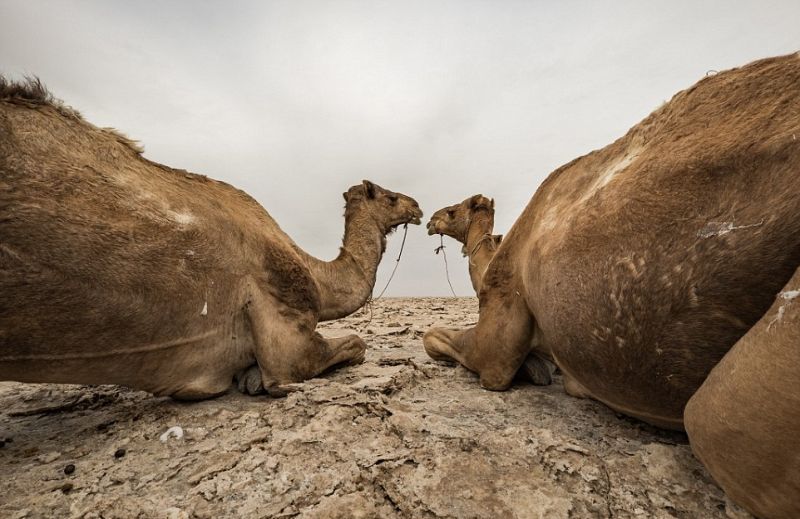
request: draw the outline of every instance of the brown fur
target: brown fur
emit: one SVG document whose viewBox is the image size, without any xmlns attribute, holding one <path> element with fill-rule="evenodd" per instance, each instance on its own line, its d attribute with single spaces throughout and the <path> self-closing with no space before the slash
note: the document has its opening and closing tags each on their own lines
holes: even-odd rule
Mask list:
<svg viewBox="0 0 800 519">
<path fill-rule="evenodd" d="M 344 245 L 338 259 L 325 263 L 302 252 L 260 205 L 248 195 L 224 183 L 148 161 L 124 137 L 95 127 L 53 100 L 37 80 L 16 85 L 3 79 L 0 83 L 0 379 L 32 382 L 115 383 L 182 398 L 202 398 L 225 391 L 238 371 L 242 388 L 255 392 L 313 376 L 333 365 L 363 359 L 364 343 L 356 336 L 326 341 L 313 332 L 318 320 L 344 316 L 361 306 L 371 293 L 386 234 L 399 223 L 419 223 L 421 213 L 415 201 L 365 181 L 352 189 L 366 194 L 347 206 Z"/>
<path fill-rule="evenodd" d="M 479 194 L 468 198 L 461 202 L 438 210 L 434 213 L 427 225 L 429 235 L 438 234 L 450 236 L 460 242 L 463 246 L 462 252 L 469 258 L 469 273 L 475 293 L 479 293 L 483 275 L 490 261 L 502 240 L 502 235 L 492 235 L 494 220 L 494 200 Z"/>
<path fill-rule="evenodd" d="M 479 295 L 484 273 L 502 241 L 502 235 L 493 235 L 494 213 L 494 200 L 477 194 L 459 203 L 436 210 L 427 225 L 429 235 L 438 234 L 450 236 L 463 244 L 462 252 L 469 259 L 469 274 L 475 292 Z M 553 366 L 534 352 L 530 352 L 519 371 L 524 378 L 537 385 L 548 385 L 552 383 Z"/>
<path fill-rule="evenodd" d="M 479 374 L 484 388 L 504 390 L 531 349 L 552 357 L 565 374 L 571 392 L 593 397 L 616 410 L 660 426 L 681 429 L 685 404 L 728 350 L 764 317 L 779 292 L 800 265 L 800 55 L 794 54 L 760 61 L 706 78 L 676 96 L 613 144 L 575 160 L 550 174 L 505 238 L 484 275 L 478 326 L 464 331 L 432 328 L 424 337 L 425 350 L 434 358 L 452 358 Z M 797 435 L 797 377 L 771 362 L 772 348 L 796 347 L 796 341 L 756 333 L 757 354 L 739 352 L 713 376 L 687 412 L 693 444 L 701 457 L 737 501 L 769 516 L 792 516 L 790 502 L 796 494 L 797 458 L 780 443 Z M 763 485 L 771 486 L 772 508 L 762 509 L 745 495 L 759 492 Z M 738 399 L 738 395 L 776 375 L 757 398 Z M 736 366 L 743 387 L 737 390 L 723 378 Z M 736 413 L 717 420 L 709 418 L 720 409 L 737 409 Z M 728 445 L 741 446 L 742 452 L 725 455 Z M 758 474 L 775 474 L 758 484 Z M 759 448 L 748 448 L 748 441 L 759 442 Z"/>
<path fill-rule="evenodd" d="M 760 518 L 800 518 L 800 348 L 800 268 L 776 298 L 771 308 L 725 356 L 690 400 L 685 411 L 685 421 L 692 448 L 715 479 L 734 500 Z"/>
<path fill-rule="evenodd" d="M 684 405 L 722 356 L 762 316 L 800 262 L 800 192 L 797 181 L 800 151 L 800 57 L 796 54 L 765 60 L 705 78 L 664 105 L 613 144 L 578 159 L 551 173 L 502 242 L 484 277 L 479 325 L 463 333 L 434 329 L 426 335 L 425 346 L 435 357 L 450 356 L 479 373 L 486 388 L 505 389 L 534 342 L 536 350 L 552 355 L 558 365 L 591 396 L 620 411 L 658 425 L 681 429 Z"/>
</svg>

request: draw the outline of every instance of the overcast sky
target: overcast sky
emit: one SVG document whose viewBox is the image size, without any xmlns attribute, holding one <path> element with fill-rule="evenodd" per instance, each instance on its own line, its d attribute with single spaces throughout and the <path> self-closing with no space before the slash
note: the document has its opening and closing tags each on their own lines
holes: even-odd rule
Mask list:
<svg viewBox="0 0 800 519">
<path fill-rule="evenodd" d="M 576 157 L 610 143 L 676 93 L 703 77 L 710 70 L 723 70 L 764 57 L 800 51 L 800 1 L 437 1 L 111 1 L 72 1 L 0 0 L 0 71 L 9 77 L 37 74 L 55 94 L 97 126 L 112 126 L 143 143 L 147 158 L 228 182 L 252 194 L 299 245 L 322 260 L 336 257 L 343 232 L 343 191 L 365 178 L 418 199 L 427 220 L 434 210 L 480 192 L 496 199 L 496 233 L 506 233 L 547 173 Z M 442 258 L 433 254 L 439 237 L 428 237 L 423 226 L 409 228 L 406 251 L 387 295 L 449 295 Z M 452 281 L 458 296 L 473 295 L 459 244 L 445 237 Z M 401 243 L 402 233 L 392 236 L 378 276 L 377 294 L 391 271 Z"/>
</svg>

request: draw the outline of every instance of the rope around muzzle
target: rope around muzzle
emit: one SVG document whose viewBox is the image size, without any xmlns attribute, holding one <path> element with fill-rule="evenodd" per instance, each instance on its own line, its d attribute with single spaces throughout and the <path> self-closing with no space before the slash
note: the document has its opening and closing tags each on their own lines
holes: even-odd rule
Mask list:
<svg viewBox="0 0 800 519">
<path fill-rule="evenodd" d="M 437 255 L 441 252 L 444 260 L 445 266 L 446 278 L 451 291 L 454 297 L 457 297 L 450 280 L 448 264 L 445 251 L 445 247 L 443 243 L 443 236 L 444 235 L 440 234 L 440 246 L 433 250 Z"/>
</svg>

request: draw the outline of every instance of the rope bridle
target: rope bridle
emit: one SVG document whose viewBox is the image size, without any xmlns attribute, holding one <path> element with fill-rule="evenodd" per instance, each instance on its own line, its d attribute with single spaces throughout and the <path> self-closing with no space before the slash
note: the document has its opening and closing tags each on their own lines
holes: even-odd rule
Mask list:
<svg viewBox="0 0 800 519">
<path fill-rule="evenodd" d="M 404 224 L 404 234 L 399 254 L 396 259 L 396 263 L 390 276 L 386 284 L 383 289 L 377 297 L 375 297 L 371 294 L 362 307 L 367 306 L 370 312 L 370 318 L 366 324 L 371 324 L 373 317 L 373 305 L 374 301 L 381 298 L 384 294 L 392 280 L 396 272 L 400 262 L 406 241 L 408 224 Z"/>
<path fill-rule="evenodd" d="M 451 291 L 454 297 L 457 297 L 450 280 L 449 273 L 449 269 L 445 251 L 445 247 L 443 243 L 443 236 L 444 235 L 440 234 L 440 246 L 434 249 L 434 252 L 438 255 L 441 251 L 445 264 L 446 278 Z"/>
<path fill-rule="evenodd" d="M 434 252 L 438 255 L 441 251 L 445 266 L 446 278 L 451 291 L 454 297 L 458 297 L 453 288 L 449 275 L 449 267 L 445 252 L 445 246 L 443 243 L 443 235 L 440 233 L 440 246 L 434 249 Z M 492 235 L 488 233 L 484 233 L 482 237 L 478 241 L 469 254 L 464 254 L 468 256 L 470 265 L 475 266 L 472 260 L 473 256 L 486 241 L 491 241 Z M 473 221 L 471 217 L 467 219 L 468 223 L 464 238 L 464 243 L 466 244 Z"/>
<path fill-rule="evenodd" d="M 487 241 L 491 241 L 492 235 L 487 233 L 483 233 L 485 234 L 479 239 L 478 243 L 474 246 L 472 250 L 469 254 L 469 262 L 471 266 L 475 266 L 472 260 L 472 258 L 477 251 L 483 244 L 483 243 Z"/>
<path fill-rule="evenodd" d="M 399 254 L 396 259 L 396 263 L 390 276 L 386 284 L 383 289 L 377 297 L 377 298 L 370 297 L 369 301 L 373 301 L 381 298 L 387 289 L 393 278 L 397 270 L 404 249 L 404 245 L 406 241 L 408 225 L 407 222 L 404 226 L 404 233 Z"/>
</svg>

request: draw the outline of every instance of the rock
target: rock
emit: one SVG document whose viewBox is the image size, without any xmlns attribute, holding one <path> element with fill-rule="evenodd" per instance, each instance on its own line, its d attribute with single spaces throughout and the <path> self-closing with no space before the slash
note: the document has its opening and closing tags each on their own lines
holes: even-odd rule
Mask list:
<svg viewBox="0 0 800 519">
<path fill-rule="evenodd" d="M 163 516 L 167 519 L 187 519 L 190 517 L 187 512 L 176 507 L 171 507 L 163 510 Z"/>
<path fill-rule="evenodd" d="M 61 453 L 56 451 L 52 451 L 45 454 L 38 456 L 37 459 L 40 463 L 46 464 L 50 463 L 61 457 Z"/>
<path fill-rule="evenodd" d="M 193 427 L 184 429 L 185 437 L 188 440 L 195 441 L 199 441 L 204 439 L 208 436 L 208 431 L 203 427 Z"/>
<path fill-rule="evenodd" d="M 182 439 L 184 435 L 183 429 L 179 426 L 172 426 L 165 431 L 158 439 L 162 442 L 166 442 L 172 437 L 178 439 Z"/>
</svg>

